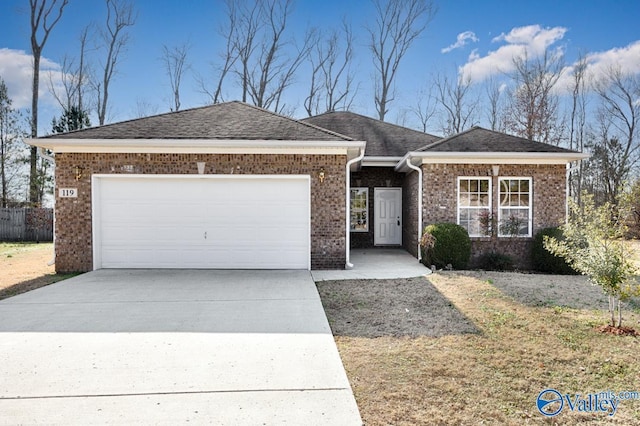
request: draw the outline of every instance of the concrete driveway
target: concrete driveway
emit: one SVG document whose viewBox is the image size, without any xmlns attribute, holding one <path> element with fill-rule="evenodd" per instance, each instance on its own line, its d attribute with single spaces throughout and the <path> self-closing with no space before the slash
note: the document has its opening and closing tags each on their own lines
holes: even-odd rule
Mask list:
<svg viewBox="0 0 640 426">
<path fill-rule="evenodd" d="M 0 423 L 5 424 L 133 424 L 173 424 L 184 423 L 228 425 L 254 424 L 356 425 L 362 422 L 312 278 L 307 271 L 98 270 L 0 302 Z"/>
</svg>

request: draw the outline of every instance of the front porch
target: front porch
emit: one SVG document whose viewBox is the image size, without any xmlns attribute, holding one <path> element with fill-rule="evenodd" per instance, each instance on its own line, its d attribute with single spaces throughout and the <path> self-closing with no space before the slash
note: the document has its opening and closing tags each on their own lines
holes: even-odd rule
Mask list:
<svg viewBox="0 0 640 426">
<path fill-rule="evenodd" d="M 417 258 L 418 215 L 417 210 L 417 177 L 415 173 L 408 174 L 395 172 L 393 167 L 371 166 L 366 166 L 351 174 L 350 182 L 351 188 L 351 216 L 350 249 L 365 249 L 377 247 L 402 247 Z"/>
<path fill-rule="evenodd" d="M 350 254 L 350 259 L 354 267 L 350 269 L 340 270 L 312 270 L 311 273 L 314 281 L 342 280 L 361 279 L 385 279 L 408 278 L 431 274 L 431 270 L 423 265 L 414 257 L 402 248 L 369 248 L 367 249 L 351 249 Z"/>
</svg>

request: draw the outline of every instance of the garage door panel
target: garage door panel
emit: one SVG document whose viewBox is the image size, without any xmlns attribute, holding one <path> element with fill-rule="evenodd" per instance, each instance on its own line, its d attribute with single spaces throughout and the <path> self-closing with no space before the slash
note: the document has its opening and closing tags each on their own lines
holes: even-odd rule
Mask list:
<svg viewBox="0 0 640 426">
<path fill-rule="evenodd" d="M 243 268 L 262 269 L 309 268 L 310 225 L 309 220 L 309 178 L 249 176 L 238 177 L 187 179 L 179 177 L 122 177 L 100 176 L 94 197 L 96 213 L 94 234 L 98 242 L 95 255 L 97 268 Z"/>
</svg>

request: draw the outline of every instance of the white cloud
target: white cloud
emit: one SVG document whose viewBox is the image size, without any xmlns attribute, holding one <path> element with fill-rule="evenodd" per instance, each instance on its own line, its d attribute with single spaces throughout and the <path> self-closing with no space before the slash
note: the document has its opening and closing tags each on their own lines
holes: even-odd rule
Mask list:
<svg viewBox="0 0 640 426">
<path fill-rule="evenodd" d="M 502 73 L 508 73 L 514 69 L 513 58 L 527 54 L 531 59 L 540 56 L 548 48 L 563 38 L 567 30 L 565 27 L 543 28 L 538 25 L 529 25 L 529 26 L 513 28 L 508 34 L 503 33 L 492 40 L 493 43 L 506 43 L 495 50 L 481 57 L 476 51 L 472 52 L 466 64 L 459 68 L 460 74 L 474 82 L 480 82 L 495 74 Z"/>
<path fill-rule="evenodd" d="M 465 46 L 469 41 L 474 42 L 478 42 L 479 40 L 474 32 L 470 31 L 466 31 L 457 35 L 457 41 L 449 46 L 441 49 L 441 53 L 448 53 L 455 49 L 457 49 Z"/>
<path fill-rule="evenodd" d="M 622 48 L 613 48 L 604 52 L 600 52 L 592 53 L 587 55 L 587 70 L 593 77 L 598 78 L 602 76 L 605 72 L 611 68 L 618 68 L 623 74 L 636 74 L 640 73 L 640 40 L 638 40 Z"/>
<path fill-rule="evenodd" d="M 587 64 L 586 75 L 590 80 L 596 80 L 602 77 L 611 69 L 615 69 L 620 71 L 624 74 L 635 75 L 640 74 L 640 39 L 624 47 L 616 47 L 603 52 L 596 52 L 587 54 L 585 58 Z M 570 92 L 573 82 L 572 74 L 577 64 L 576 62 L 564 68 L 563 73 L 557 84 L 559 92 L 564 93 Z"/>
<path fill-rule="evenodd" d="M 32 69 L 32 55 L 22 50 L 17 50 L 6 48 L 0 48 L 0 77 L 4 80 L 8 90 L 8 94 L 13 102 L 12 106 L 17 109 L 23 108 L 31 106 Z M 56 63 L 42 56 L 40 64 L 40 78 L 39 93 L 40 101 L 51 104 L 55 102 L 52 96 L 49 92 L 49 75 L 58 86 L 60 79 L 60 66 Z"/>
</svg>

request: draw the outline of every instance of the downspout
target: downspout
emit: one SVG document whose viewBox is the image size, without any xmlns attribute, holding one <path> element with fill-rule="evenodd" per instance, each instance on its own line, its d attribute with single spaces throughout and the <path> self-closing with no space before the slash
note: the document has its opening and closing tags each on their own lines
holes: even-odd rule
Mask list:
<svg viewBox="0 0 640 426">
<path fill-rule="evenodd" d="M 346 253 L 346 263 L 345 265 L 346 269 L 351 269 L 354 265 L 350 261 L 350 175 L 351 175 L 350 171 L 351 165 L 358 162 L 362 160 L 365 154 L 364 148 L 360 148 L 360 154 L 356 157 L 348 161 L 346 165 L 346 209 L 346 241 L 346 245 L 345 249 Z"/>
<path fill-rule="evenodd" d="M 410 162 L 410 158 L 406 158 L 406 163 L 407 167 L 418 172 L 418 226 L 417 245 L 418 261 L 422 261 L 420 242 L 422 235 L 422 219 L 423 209 L 422 205 L 423 201 L 423 187 L 422 168 L 415 166 Z"/>
<path fill-rule="evenodd" d="M 56 231 L 55 202 L 55 189 L 54 190 L 54 198 L 53 221 L 53 244 L 54 250 L 52 259 L 46 264 L 49 266 L 55 265 L 55 241 Z M 44 151 L 41 147 L 37 147 L 37 154 L 42 158 L 50 162 L 55 166 L 55 158 Z M 55 177 L 55 171 L 54 174 Z M 54 187 L 55 188 L 55 184 Z"/>
</svg>

